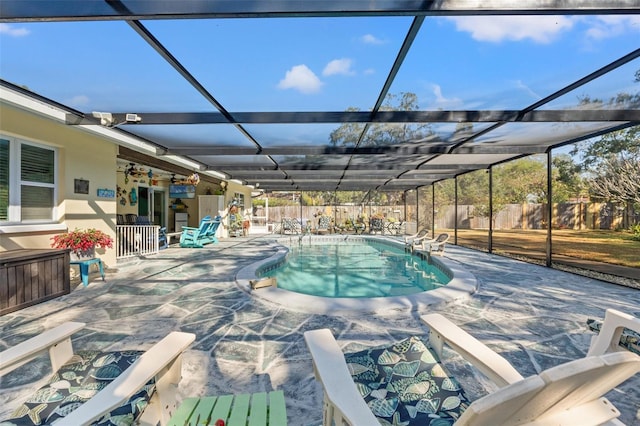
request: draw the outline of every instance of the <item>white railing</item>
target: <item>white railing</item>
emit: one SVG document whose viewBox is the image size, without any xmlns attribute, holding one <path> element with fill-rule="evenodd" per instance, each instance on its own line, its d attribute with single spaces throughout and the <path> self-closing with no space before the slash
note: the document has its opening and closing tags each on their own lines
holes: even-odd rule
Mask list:
<svg viewBox="0 0 640 426">
<path fill-rule="evenodd" d="M 116 258 L 120 259 L 144 255 L 157 254 L 159 251 L 159 231 L 160 227 L 155 225 L 116 225 L 116 249 L 117 251 Z"/>
</svg>

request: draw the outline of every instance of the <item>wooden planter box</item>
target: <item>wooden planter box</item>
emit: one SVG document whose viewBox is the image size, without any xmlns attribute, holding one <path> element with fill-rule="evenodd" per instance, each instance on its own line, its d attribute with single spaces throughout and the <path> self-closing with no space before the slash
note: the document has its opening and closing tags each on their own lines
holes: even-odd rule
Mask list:
<svg viewBox="0 0 640 426">
<path fill-rule="evenodd" d="M 63 249 L 20 249 L 0 253 L 0 316 L 8 313 L 70 293 L 70 259 L 69 250 Z"/>
</svg>

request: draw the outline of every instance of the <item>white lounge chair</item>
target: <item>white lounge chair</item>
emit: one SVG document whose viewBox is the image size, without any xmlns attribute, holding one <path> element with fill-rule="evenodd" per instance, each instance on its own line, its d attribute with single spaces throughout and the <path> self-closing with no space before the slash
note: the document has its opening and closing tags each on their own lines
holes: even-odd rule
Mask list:
<svg viewBox="0 0 640 426">
<path fill-rule="evenodd" d="M 89 424 L 105 417 L 112 417 L 115 424 L 123 421 L 117 416 L 134 418 L 138 416 L 139 425 L 166 425 L 177 406 L 177 385 L 181 377 L 182 352 L 195 340 L 195 335 L 190 333 L 172 332 L 141 355 L 132 351 L 98 353 L 97 351 L 74 352 L 70 336 L 84 327 L 84 323 L 68 322 L 40 334 L 0 353 L 0 376 L 7 374 L 48 351 L 54 374 L 50 382 L 14 412 L 13 418 L 20 420 L 42 421 L 48 424 L 55 420 L 56 426 L 75 426 Z M 136 359 L 128 368 L 120 364 L 128 365 L 127 360 Z M 90 383 L 85 382 L 90 376 L 97 380 Z M 126 415 L 120 409 L 131 410 Z M 95 367 L 89 374 L 89 366 Z M 117 375 L 121 366 L 124 370 Z M 111 415 L 117 409 L 119 414 Z M 105 383 L 109 384 L 100 390 Z"/>
<path fill-rule="evenodd" d="M 425 239 L 429 239 L 429 229 L 423 228 L 416 233 L 408 236 L 405 236 L 404 239 L 405 244 L 407 247 L 416 248 L 420 247 L 423 240 Z"/>
<path fill-rule="evenodd" d="M 559 365 L 524 379 L 508 361 L 441 315 L 432 314 L 420 317 L 430 327 L 429 348 L 415 337 L 384 348 L 367 350 L 345 357 L 330 331 L 326 329 L 309 331 L 304 334 L 307 345 L 311 353 L 316 377 L 324 387 L 324 426 L 346 424 L 368 426 L 380 423 L 379 418 L 390 423 L 400 423 L 421 416 L 419 424 L 447 424 L 479 426 L 510 425 L 623 425 L 616 419 L 620 413 L 603 395 L 630 377 L 640 371 L 640 356 L 627 351 L 604 352 Z M 440 362 L 445 343 L 453 349 L 497 385 L 500 389 L 474 401 L 467 400 L 463 389 Z M 366 377 L 370 382 L 354 382 L 354 377 Z M 370 362 L 378 356 L 378 363 Z"/>
<path fill-rule="evenodd" d="M 443 255 L 444 253 L 445 247 L 450 237 L 448 233 L 440 233 L 435 239 L 423 240 L 421 244 L 423 250 L 427 251 L 431 254 Z"/>
<path fill-rule="evenodd" d="M 628 314 L 612 309 L 608 309 L 605 313 L 604 322 L 596 321 L 597 325 L 592 321 L 588 321 L 589 327 L 598 331 L 598 335 L 594 336 L 587 354 L 588 356 L 627 350 L 640 355 L 640 319 Z"/>
</svg>

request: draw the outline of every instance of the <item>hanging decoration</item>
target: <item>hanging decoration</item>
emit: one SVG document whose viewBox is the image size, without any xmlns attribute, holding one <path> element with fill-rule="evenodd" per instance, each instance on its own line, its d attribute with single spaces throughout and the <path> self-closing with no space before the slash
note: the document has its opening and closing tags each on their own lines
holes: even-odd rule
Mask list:
<svg viewBox="0 0 640 426">
<path fill-rule="evenodd" d="M 137 203 L 137 196 L 135 188 L 131 188 L 129 195 L 130 204 L 131 206 L 135 206 Z"/>
</svg>

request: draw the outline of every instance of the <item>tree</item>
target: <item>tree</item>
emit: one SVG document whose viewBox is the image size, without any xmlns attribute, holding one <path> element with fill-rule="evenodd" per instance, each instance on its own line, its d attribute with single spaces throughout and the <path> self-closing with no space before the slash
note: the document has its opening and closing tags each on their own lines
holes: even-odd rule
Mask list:
<svg viewBox="0 0 640 426">
<path fill-rule="evenodd" d="M 640 126 L 633 127 L 609 133 L 584 145 L 576 146 L 572 152 L 576 154 L 580 152 L 582 156 L 581 168 L 587 177 L 590 194 L 594 197 L 609 201 L 624 203 L 640 203 L 640 191 L 638 187 L 638 178 L 640 166 Z"/>
<path fill-rule="evenodd" d="M 631 203 L 640 205 L 640 156 L 636 155 L 627 157 L 623 156 L 612 156 L 601 162 L 598 168 L 599 175 L 589 180 L 589 183 L 592 194 L 599 198 L 618 203 Z"/>
<path fill-rule="evenodd" d="M 552 158 L 552 183 L 553 187 L 552 196 L 552 201 L 557 203 L 561 202 L 565 202 L 572 198 L 580 198 L 587 193 L 587 185 L 580 173 L 581 168 L 580 165 L 575 163 L 572 157 L 568 154 L 560 154 Z"/>
<path fill-rule="evenodd" d="M 537 156 L 535 155 L 501 164 L 493 168 L 493 185 L 494 205 L 517 204 L 521 204 L 529 202 L 538 202 L 546 199 L 546 184 L 547 180 L 546 171 L 546 162 L 543 156 Z"/>
<path fill-rule="evenodd" d="M 608 201 L 622 203 L 630 203 L 640 207 L 640 176 L 640 125 L 609 133 L 588 142 L 575 145 L 570 154 L 581 156 L 581 169 L 587 177 L 590 192 L 592 196 Z M 615 109 L 636 109 L 640 107 L 640 91 L 632 94 L 626 93 L 620 93 L 608 101 L 605 106 Z M 599 100 L 592 100 L 586 97 L 580 100 L 582 105 L 597 102 L 603 105 L 606 104 Z M 640 69 L 634 73 L 634 82 L 640 82 Z"/>
<path fill-rule="evenodd" d="M 429 124 L 404 123 L 372 123 L 359 146 L 381 146 L 397 144 L 422 139 L 433 134 Z M 361 123 L 344 123 L 330 133 L 330 142 L 335 146 L 355 146 L 364 130 L 365 125 Z M 419 110 L 417 95 L 409 92 L 404 92 L 399 95 L 389 94 L 385 97 L 385 102 L 380 109 L 382 111 L 414 111 Z M 351 107 L 346 110 L 349 112 L 359 111 L 359 108 Z"/>
</svg>

